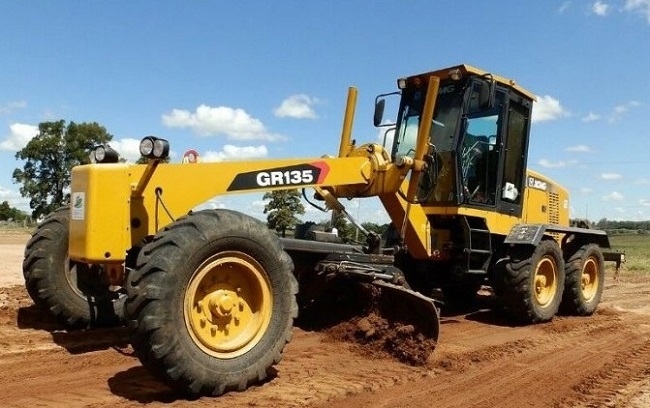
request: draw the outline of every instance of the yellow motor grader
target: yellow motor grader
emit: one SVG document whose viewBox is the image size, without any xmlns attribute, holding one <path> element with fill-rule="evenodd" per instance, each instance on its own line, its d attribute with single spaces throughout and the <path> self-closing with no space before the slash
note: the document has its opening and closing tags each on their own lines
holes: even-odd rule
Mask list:
<svg viewBox="0 0 650 408">
<path fill-rule="evenodd" d="M 50 310 L 70 326 L 116 325 L 124 321 L 130 327 L 133 348 L 144 366 L 174 388 L 191 395 L 219 395 L 230 390 L 241 390 L 266 378 L 270 368 L 279 362 L 301 304 L 311 302 L 330 282 L 363 282 L 395 296 L 394 307 L 407 305 L 406 312 L 426 321 L 418 327 L 429 338 L 438 339 L 440 302 L 432 300 L 433 293 L 443 293 L 445 302 L 461 302 L 476 294 L 481 285 L 491 285 L 505 310 L 521 324 L 550 321 L 557 312 L 587 316 L 595 311 L 603 291 L 605 258 L 620 261 L 603 231 L 569 226 L 569 193 L 557 183 L 526 168 L 533 95 L 513 81 L 464 64 L 398 79 L 398 91 L 376 97 L 374 126 L 385 126 L 393 141 L 357 145 L 351 135 L 357 91 L 349 89 L 338 156 L 310 158 L 183 164 L 163 163 L 169 153 L 169 142 L 151 135 L 141 140 L 140 151 L 149 164 L 118 163 L 118 153 L 104 145 L 92 152 L 93 163 L 73 168 L 70 205 L 49 215 L 35 231 L 25 250 L 24 269 L 27 290 L 36 303 Z M 259 220 L 234 210 L 190 210 L 218 194 L 310 188 L 327 209 L 340 212 L 367 235 L 365 244 L 357 245 L 319 240 L 280 239 Z M 346 212 L 340 198 L 378 197 L 392 222 L 391 232 L 382 237 L 368 232 Z M 400 101 L 396 119 L 388 122 L 383 117 L 387 97 Z"/>
</svg>

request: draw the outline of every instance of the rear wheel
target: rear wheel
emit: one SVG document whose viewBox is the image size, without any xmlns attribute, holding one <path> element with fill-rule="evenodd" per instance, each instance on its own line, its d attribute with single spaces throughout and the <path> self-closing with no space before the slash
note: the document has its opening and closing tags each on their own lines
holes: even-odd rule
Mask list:
<svg viewBox="0 0 650 408">
<path fill-rule="evenodd" d="M 569 259 L 566 263 L 565 270 L 566 280 L 564 293 L 561 307 L 561 311 L 567 314 L 580 315 L 590 315 L 594 313 L 600 301 L 604 286 L 605 274 L 604 257 L 598 245 L 592 244 L 583 246 L 574 254 Z"/>
<path fill-rule="evenodd" d="M 68 327 L 113 326 L 120 324 L 123 314 L 123 298 L 118 290 L 113 291 L 105 281 L 100 267 L 69 260 L 68 254 L 69 222 L 69 207 L 63 207 L 50 214 L 39 225 L 26 245 L 23 272 L 28 293 L 37 305 L 50 311 Z"/>
<path fill-rule="evenodd" d="M 503 263 L 499 274 L 501 299 L 509 314 L 521 323 L 537 323 L 551 320 L 558 311 L 564 287 L 564 264 L 560 248 L 554 240 L 545 240 L 540 243 L 528 257 L 523 253 L 512 255 L 510 261 Z"/>
<path fill-rule="evenodd" d="M 129 274 L 127 281 L 127 309 L 132 330 L 132 344 L 143 365 L 173 388 L 191 396 L 218 395 L 230 390 L 244 390 L 250 385 L 266 378 L 270 367 L 280 361 L 282 352 L 291 335 L 293 321 L 297 314 L 296 296 L 297 288 L 291 260 L 281 247 L 278 239 L 265 225 L 250 217 L 233 211 L 218 210 L 197 212 L 175 222 L 156 235 L 140 252 L 136 269 Z"/>
</svg>

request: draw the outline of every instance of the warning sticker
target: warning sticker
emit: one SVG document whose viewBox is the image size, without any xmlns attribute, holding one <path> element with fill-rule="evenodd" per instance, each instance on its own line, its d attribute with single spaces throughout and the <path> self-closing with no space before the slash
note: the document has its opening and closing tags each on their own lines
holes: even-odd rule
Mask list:
<svg viewBox="0 0 650 408">
<path fill-rule="evenodd" d="M 84 220 L 85 208 L 85 192 L 73 192 L 71 196 L 71 220 Z"/>
</svg>

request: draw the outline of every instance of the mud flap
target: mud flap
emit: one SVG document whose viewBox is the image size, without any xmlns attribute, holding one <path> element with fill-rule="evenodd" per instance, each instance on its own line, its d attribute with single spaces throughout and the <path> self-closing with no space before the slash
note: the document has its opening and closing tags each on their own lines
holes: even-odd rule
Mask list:
<svg viewBox="0 0 650 408">
<path fill-rule="evenodd" d="M 381 289 L 380 306 L 381 312 L 385 317 L 399 321 L 403 323 L 413 325 L 416 331 L 437 342 L 439 336 L 440 320 L 440 314 L 434 300 L 425 296 L 418 292 L 380 280 L 376 280 L 371 283 Z"/>
</svg>

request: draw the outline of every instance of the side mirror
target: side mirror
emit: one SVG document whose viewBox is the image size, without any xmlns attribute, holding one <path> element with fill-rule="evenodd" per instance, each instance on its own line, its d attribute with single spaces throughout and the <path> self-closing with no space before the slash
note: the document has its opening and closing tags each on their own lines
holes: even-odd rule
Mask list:
<svg viewBox="0 0 650 408">
<path fill-rule="evenodd" d="M 374 126 L 377 127 L 381 125 L 383 118 L 386 100 L 382 98 L 377 100 L 376 99 L 375 106 L 373 120 Z"/>
</svg>

